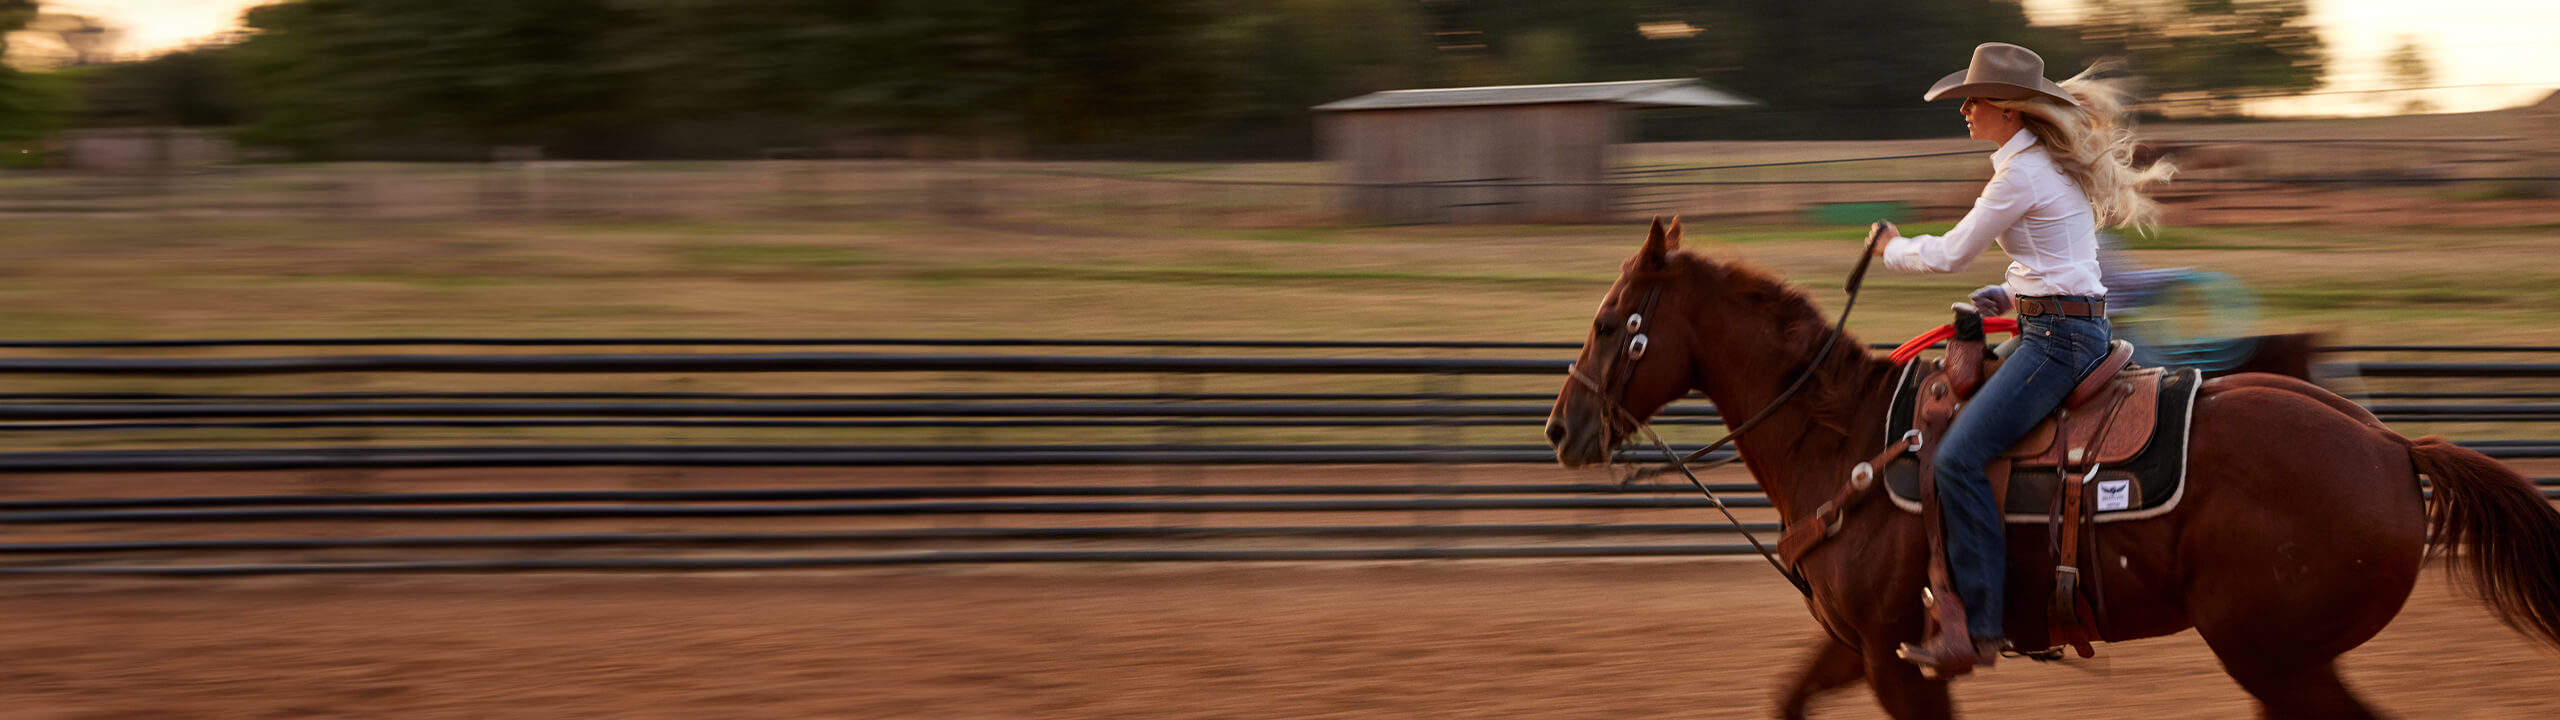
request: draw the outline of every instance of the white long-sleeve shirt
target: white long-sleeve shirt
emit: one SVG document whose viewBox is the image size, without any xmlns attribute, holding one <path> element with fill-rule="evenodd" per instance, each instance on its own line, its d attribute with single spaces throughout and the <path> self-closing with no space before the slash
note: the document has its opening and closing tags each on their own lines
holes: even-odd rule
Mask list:
<svg viewBox="0 0 2560 720">
<path fill-rule="evenodd" d="M 2094 211 L 2079 187 L 2056 164 L 2032 132 L 2021 129 L 1990 157 L 1996 172 L 1966 216 L 1944 236 L 1901 237 L 1888 241 L 1881 258 L 1886 266 L 1900 270 L 1949 273 L 1963 270 L 1995 240 L 2012 259 L 2003 284 L 2015 296 L 2069 295 L 2103 297 L 2107 290 L 2101 279 Z"/>
</svg>

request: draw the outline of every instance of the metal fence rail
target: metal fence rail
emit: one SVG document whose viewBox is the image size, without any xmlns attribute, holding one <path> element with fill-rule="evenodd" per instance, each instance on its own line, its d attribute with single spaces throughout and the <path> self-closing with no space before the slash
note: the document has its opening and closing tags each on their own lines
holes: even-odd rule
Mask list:
<svg viewBox="0 0 2560 720">
<path fill-rule="evenodd" d="M 1285 561 L 1577 557 L 1698 557 L 1752 552 L 1719 523 L 1668 522 L 1710 504 L 1685 484 L 1587 482 L 1468 482 L 1461 467 L 1552 464 L 1549 448 L 1533 443 L 1472 443 L 1431 433 L 1475 427 L 1519 427 L 1532 439 L 1551 394 L 1463 391 L 1466 377 L 1561 376 L 1575 343 L 1071 340 L 318 338 L 111 342 L 0 342 L 24 354 L 0 359 L 0 372 L 24 392 L 0 394 L 0 438 L 111 438 L 142 431 L 224 439 L 225 446 L 0 451 L 0 474 L 65 473 L 91 494 L 0 497 L 0 526 L 43 536 L 0 544 L 0 575 L 127 574 L 186 576 L 352 572 L 474 572 L 824 568 L 936 563 Z M 1107 468 L 1153 477 L 1154 484 L 959 484 L 805 488 L 249 493 L 136 496 L 108 491 L 126 474 L 556 467 Z M 638 376 L 648 374 L 755 376 L 759 373 L 905 373 L 939 377 L 1046 374 L 1181 377 L 1152 391 L 663 392 L 435 389 L 443 377 Z M 2560 419 L 2560 392 L 2531 385 L 2560 375 L 2560 363 L 2426 361 L 2357 362 L 2370 408 L 2388 421 L 2494 423 L 2521 429 Z M 1351 467 L 1408 478 L 1412 468 L 1450 467 L 1447 481 L 1207 484 L 1180 479 L 1193 467 L 1277 465 Z M 410 346 L 701 348 L 711 352 L 330 355 L 172 358 L 160 354 L 265 347 Z M 734 430 L 717 441 L 544 436 L 466 445 L 369 434 L 407 427 L 576 433 L 582 427 Z M 973 431 L 998 428 L 1139 429 L 1155 442 L 1071 438 L 1007 443 L 961 434 L 877 442 L 812 442 L 780 431 Z M 1197 387 L 1205 377 L 1415 376 L 1421 389 L 1408 392 L 1221 391 Z M 331 378 L 349 375 L 400 376 L 427 389 L 324 392 L 189 392 L 188 385 L 232 377 Z M 1414 428 L 1422 442 L 1206 442 L 1183 431 L 1220 428 Z M 1059 355 L 1042 349 L 1095 348 L 1180 353 L 1247 348 L 1294 351 L 1535 351 L 1549 358 Z M 2357 356 L 2560 354 L 2560 347 L 2349 346 Z M 1776 531 L 1757 488 L 1726 476 L 1710 486 L 1760 534 Z M 556 531 L 445 535 L 402 529 L 417 523 L 536 528 L 549 523 L 646 523 L 650 530 L 561 527 Z M 2466 441 L 2465 446 L 2506 460 L 2560 458 L 2560 438 Z M 720 533 L 685 524 L 739 519 L 864 524 Z M 727 352 L 757 346 L 940 347 L 935 353 Z M 1697 426 L 1721 423 L 1714 407 L 1695 399 L 1668 409 L 1660 423 Z M 149 381 L 155 390 L 43 390 L 42 381 Z M 332 430 L 350 436 L 331 439 L 263 435 L 280 430 Z M 268 526 L 333 528 L 324 537 L 289 536 Z M 1381 513 L 1412 515 L 1407 525 L 1351 521 Z M 1648 448 L 1620 452 L 1619 462 L 1659 460 Z M 110 357 L 59 357 L 59 353 L 112 349 Z M 2545 496 L 2560 495 L 2560 479 L 2542 478 Z"/>
</svg>

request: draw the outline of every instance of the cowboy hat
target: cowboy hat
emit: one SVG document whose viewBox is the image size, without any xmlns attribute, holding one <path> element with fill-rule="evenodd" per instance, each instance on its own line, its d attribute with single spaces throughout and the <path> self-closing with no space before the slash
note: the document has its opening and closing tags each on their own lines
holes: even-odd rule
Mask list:
<svg viewBox="0 0 2560 720">
<path fill-rule="evenodd" d="M 1986 98 L 2001 100 L 2016 100 L 2038 95 L 2076 106 L 2078 102 L 2069 91 L 2044 77 L 2044 63 L 2041 57 L 2026 48 L 2013 44 L 1993 42 L 1979 45 L 1974 51 L 1969 68 L 1948 75 L 1935 83 L 1924 95 L 1924 101 L 1934 101 L 1945 97 Z"/>
</svg>

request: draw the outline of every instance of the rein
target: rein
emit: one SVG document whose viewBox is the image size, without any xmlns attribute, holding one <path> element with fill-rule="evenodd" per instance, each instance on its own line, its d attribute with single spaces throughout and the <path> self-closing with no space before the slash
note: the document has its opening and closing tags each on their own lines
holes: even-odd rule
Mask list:
<svg viewBox="0 0 2560 720">
<path fill-rule="evenodd" d="M 1569 371 L 1571 378 L 1580 386 L 1609 402 L 1619 417 L 1627 420 L 1634 429 L 1642 432 L 1667 461 L 1663 466 L 1635 470 L 1620 481 L 1622 486 L 1673 471 L 1681 473 L 1703 494 L 1774 568 L 1803 594 L 1810 598 L 1809 584 L 1800 574 L 1788 568 L 1732 514 L 1729 508 L 1692 470 L 1692 463 L 1712 452 L 1731 443 L 1769 417 L 1798 393 L 1818 371 L 1845 332 L 1845 325 L 1856 304 L 1863 278 L 1884 238 L 1884 223 L 1873 224 L 1866 245 L 1846 284 L 1847 299 L 1827 338 L 1797 378 L 1773 401 L 1714 442 L 1685 456 L 1678 455 L 1645 423 L 1636 417 L 1611 393 L 1577 369 Z M 1740 458 L 1738 454 L 1696 467 L 1700 469 L 1714 469 Z M 1653 296 L 1649 294 L 1642 309 L 1650 312 Z M 1631 374 L 1633 357 L 1629 357 L 1626 370 Z"/>
</svg>

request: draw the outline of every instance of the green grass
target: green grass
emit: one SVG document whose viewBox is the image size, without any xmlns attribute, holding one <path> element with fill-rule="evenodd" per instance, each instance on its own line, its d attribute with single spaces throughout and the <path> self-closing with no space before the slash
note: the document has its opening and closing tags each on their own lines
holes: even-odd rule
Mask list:
<svg viewBox="0 0 2560 720">
<path fill-rule="evenodd" d="M 512 277 L 424 274 L 385 274 L 304 275 L 262 281 L 320 285 L 350 283 L 375 283 L 444 291 L 473 291 L 531 282 L 531 279 Z"/>
<path fill-rule="evenodd" d="M 0 175 L 0 189 L 8 189 L 19 190 L 62 187 L 74 184 L 74 179 L 62 177 L 21 177 Z"/>
<path fill-rule="evenodd" d="M 2312 250 L 2344 239 L 2319 228 L 2279 226 L 2240 226 L 2236 227 L 2157 227 L 2145 232 L 2119 231 L 2117 235 L 2124 248 L 2134 250 L 2278 250 L 2299 249 Z"/>
<path fill-rule="evenodd" d="M 1282 243 L 1338 243 L 1354 241 L 1356 237 L 1338 228 L 1318 228 L 1229 229 L 1207 230 L 1199 233 L 1206 236 L 1247 241 Z"/>
<path fill-rule="evenodd" d="M 1645 225 L 1396 226 L 1320 223 L 1249 226 L 1197 211 L 1214 196 L 1139 198 L 1144 213 L 1027 212 L 988 200 L 988 213 L 947 222 L 927 213 L 865 220 L 489 221 L 157 219 L 153 216 L 12 220 L 0 248 L 0 335 L 26 339 L 376 336 L 965 337 L 1576 341 Z M 2129 256 L 2148 267 L 2191 267 L 2234 274 L 2257 292 L 2260 332 L 2322 330 L 2341 343 L 2560 344 L 2560 263 L 2551 262 L 2550 226 L 2407 229 L 2344 224 L 2175 227 L 2128 239 Z M 408 376 L 200 378 L 25 378 L 14 391 L 611 390 L 755 391 L 1164 391 L 1171 380 L 1152 376 L 808 373 L 777 376 Z M 1687 245 L 1712 257 L 1737 258 L 1791 277 L 1834 314 L 1865 228 L 1733 225 L 1690 219 Z M 1864 342 L 1896 342 L 1947 320 L 1946 304 L 1999 277 L 2003 263 L 1993 254 L 1954 276 L 1872 270 L 1852 328 Z M 1230 375 L 1187 379 L 1202 391 L 1425 391 L 1419 378 Z M 1463 378 L 1461 392 L 1554 392 L 1556 378 Z M 1364 432 L 1289 431 L 1200 435 L 1206 441 L 1293 438 L 1364 442 Z M 943 441 L 935 434 L 808 433 L 811 441 Z M 1025 431 L 981 433 L 986 442 L 1121 437 Z M 1265 354 L 1255 351 L 1099 350 L 1095 354 Z M 383 435 L 402 442 L 477 437 L 424 431 Z M 1903 224 L 1907 234 L 1944 233 L 1948 222 Z M 1470 441 L 1536 442 L 1472 429 Z M 234 355 L 336 353 L 247 349 Z M 1240 166 L 1200 171 L 1204 175 L 1268 170 Z M 1365 352 L 1412 358 L 1451 351 Z M 543 437 L 623 437 L 581 430 Z M 1534 356 L 1540 353 L 1479 351 L 1468 356 Z"/>
<path fill-rule="evenodd" d="M 712 270 L 767 269 L 835 269 L 879 264 L 883 262 L 877 254 L 856 248 L 787 244 L 694 242 L 677 245 L 673 250 L 683 264 Z"/>
<path fill-rule="evenodd" d="M 1108 267 L 1022 264 L 938 268 L 913 271 L 901 277 L 930 284 L 997 283 L 1007 281 L 1053 281 L 1117 284 L 1225 285 L 1239 283 L 1279 283 L 1323 285 L 1378 283 L 1417 283 L 1565 289 L 1589 286 L 1589 279 L 1581 276 L 1381 270 L 1340 268 L 1271 268 L 1192 266 Z"/>
<path fill-rule="evenodd" d="M 833 233 L 845 229 L 840 223 L 686 219 L 682 220 L 643 221 L 618 220 L 559 223 L 544 226 L 548 231 L 610 236 L 664 236 L 710 238 L 724 238 L 745 235 L 800 235 Z M 905 223 L 866 223 L 855 226 L 857 230 L 892 229 L 909 225 Z"/>
</svg>

